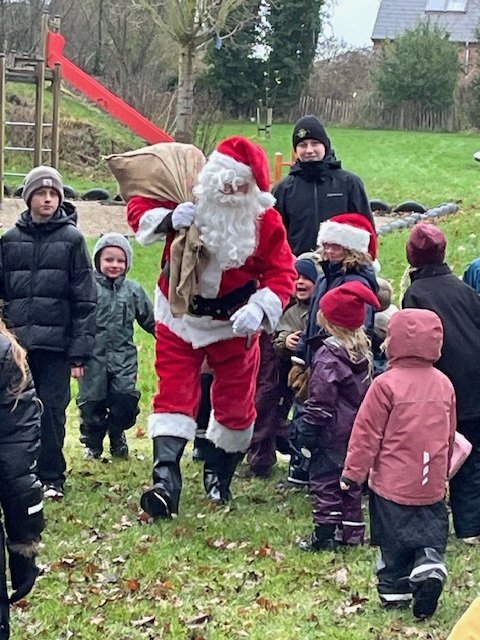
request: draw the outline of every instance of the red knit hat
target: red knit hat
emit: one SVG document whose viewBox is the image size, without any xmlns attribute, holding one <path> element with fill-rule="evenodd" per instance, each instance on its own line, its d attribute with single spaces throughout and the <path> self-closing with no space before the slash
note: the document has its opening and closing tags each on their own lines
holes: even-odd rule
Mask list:
<svg viewBox="0 0 480 640">
<path fill-rule="evenodd" d="M 373 261 L 377 258 L 378 246 L 376 232 L 373 226 L 365 216 L 357 213 L 342 213 L 331 218 L 320 225 L 317 241 L 317 245 L 325 243 L 338 244 L 348 249 L 370 254 Z"/>
<path fill-rule="evenodd" d="M 243 137 L 239 136 L 233 136 L 220 142 L 217 147 L 210 157 L 220 163 L 227 168 L 232 168 L 237 171 L 245 171 L 249 168 L 258 187 L 263 192 L 268 192 L 270 185 L 270 175 L 268 158 L 262 147 Z"/>
<path fill-rule="evenodd" d="M 370 305 L 377 309 L 380 307 L 379 300 L 373 291 L 361 282 L 357 281 L 349 281 L 327 292 L 320 300 L 319 306 L 325 318 L 332 324 L 340 326 L 350 330 L 358 329 L 364 323 L 366 310 L 365 305 Z"/>
<path fill-rule="evenodd" d="M 406 251 L 407 260 L 411 266 L 418 268 L 428 264 L 442 264 L 445 259 L 445 255 L 447 240 L 442 230 L 434 225 L 425 223 L 418 223 L 411 231 L 407 241 Z"/>
</svg>

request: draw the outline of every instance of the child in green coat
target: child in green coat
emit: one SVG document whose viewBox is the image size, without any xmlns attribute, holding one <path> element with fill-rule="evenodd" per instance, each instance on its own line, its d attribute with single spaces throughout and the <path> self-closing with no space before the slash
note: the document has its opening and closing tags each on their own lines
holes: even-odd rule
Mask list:
<svg viewBox="0 0 480 640">
<path fill-rule="evenodd" d="M 125 277 L 132 264 L 132 249 L 127 239 L 119 233 L 108 233 L 100 237 L 96 244 L 93 255 L 97 290 L 97 310 L 95 344 L 93 354 L 85 369 L 83 378 L 79 379 L 79 393 L 77 401 L 80 411 L 80 440 L 85 447 L 85 457 L 89 459 L 100 458 L 103 452 L 103 440 L 108 432 L 110 443 L 110 452 L 113 457 L 127 458 L 129 451 L 124 431 L 133 426 L 139 411 L 140 392 L 136 389 L 137 373 L 137 349 L 133 340 L 134 320 L 146 331 L 154 336 L 154 319 L 152 302 L 140 284 Z"/>
</svg>

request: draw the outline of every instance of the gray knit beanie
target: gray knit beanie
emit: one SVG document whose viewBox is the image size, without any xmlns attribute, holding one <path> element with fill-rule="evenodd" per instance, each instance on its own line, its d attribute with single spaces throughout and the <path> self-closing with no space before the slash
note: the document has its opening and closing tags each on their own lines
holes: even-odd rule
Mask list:
<svg viewBox="0 0 480 640">
<path fill-rule="evenodd" d="M 22 196 L 28 207 L 29 207 L 31 198 L 36 190 L 46 187 L 50 187 L 56 190 L 59 196 L 59 206 L 63 203 L 64 196 L 63 185 L 63 179 L 60 173 L 55 169 L 49 166 L 42 165 L 31 170 L 25 177 L 23 187 Z"/>
<path fill-rule="evenodd" d="M 107 247 L 118 247 L 124 251 L 126 258 L 126 272 L 128 272 L 132 265 L 133 261 L 133 252 L 130 243 L 126 237 L 118 233 L 110 232 L 101 236 L 94 247 L 93 256 L 94 265 L 97 271 L 99 272 L 100 254 L 103 249 Z"/>
</svg>

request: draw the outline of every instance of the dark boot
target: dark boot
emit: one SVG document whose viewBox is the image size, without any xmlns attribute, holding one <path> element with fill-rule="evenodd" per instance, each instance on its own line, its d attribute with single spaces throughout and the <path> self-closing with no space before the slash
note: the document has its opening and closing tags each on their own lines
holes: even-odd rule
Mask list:
<svg viewBox="0 0 480 640">
<path fill-rule="evenodd" d="M 308 486 L 309 482 L 309 472 L 310 460 L 298 452 L 292 452 L 287 481 L 295 485 L 302 486 Z"/>
<path fill-rule="evenodd" d="M 335 534 L 336 525 L 324 524 L 320 524 L 315 526 L 314 530 L 308 538 L 300 540 L 298 544 L 299 548 L 304 551 L 310 551 L 333 550 L 337 547 L 337 543 L 334 538 Z"/>
<path fill-rule="evenodd" d="M 101 457 L 103 452 L 103 443 L 107 430 L 107 413 L 104 401 L 88 401 L 80 404 L 80 442 L 85 446 L 85 459 L 97 459 Z"/>
<path fill-rule="evenodd" d="M 206 447 L 205 430 L 197 428 L 196 435 L 193 446 L 192 455 L 192 461 L 197 462 L 205 461 L 206 457 L 205 451 Z"/>
<path fill-rule="evenodd" d="M 154 458 L 154 464 L 152 476 L 153 480 L 153 486 L 142 494 L 140 502 L 142 509 L 154 518 L 169 518 L 177 516 L 182 483 L 180 462 L 187 440 L 183 438 L 172 436 L 157 436 L 153 438 Z"/>
<path fill-rule="evenodd" d="M 110 443 L 110 452 L 112 457 L 120 459 L 128 459 L 129 455 L 129 450 L 125 432 L 121 431 L 120 433 L 109 433 Z"/>
<path fill-rule="evenodd" d="M 231 500 L 231 496 L 230 486 L 235 470 L 238 464 L 244 456 L 244 453 L 240 452 L 229 453 L 217 447 L 208 440 L 205 441 L 209 443 L 204 469 L 204 486 L 208 499 L 215 503 L 223 504 Z"/>
</svg>

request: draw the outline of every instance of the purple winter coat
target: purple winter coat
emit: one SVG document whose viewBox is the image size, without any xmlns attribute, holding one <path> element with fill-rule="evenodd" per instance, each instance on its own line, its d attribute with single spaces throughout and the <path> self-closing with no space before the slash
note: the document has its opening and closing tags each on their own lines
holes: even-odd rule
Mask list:
<svg viewBox="0 0 480 640">
<path fill-rule="evenodd" d="M 356 414 L 365 395 L 371 380 L 368 371 L 368 360 L 364 358 L 356 363 L 351 361 L 345 348 L 333 337 L 328 337 L 314 355 L 309 383 L 309 394 L 302 413 L 303 420 L 307 423 L 318 426 L 318 445 L 323 448 L 334 449 L 340 451 L 346 451 L 350 435 Z"/>
</svg>

